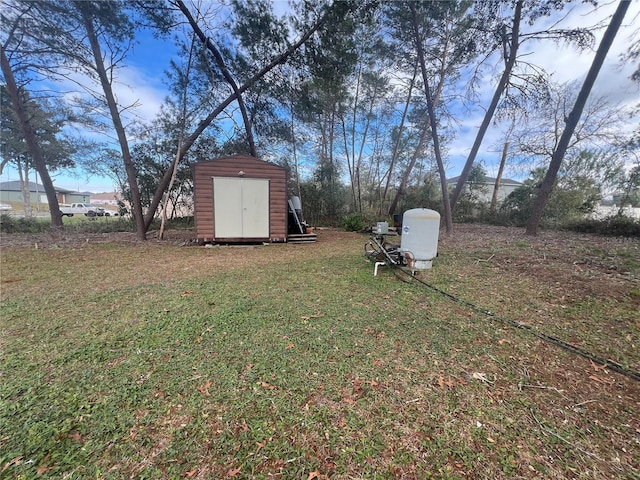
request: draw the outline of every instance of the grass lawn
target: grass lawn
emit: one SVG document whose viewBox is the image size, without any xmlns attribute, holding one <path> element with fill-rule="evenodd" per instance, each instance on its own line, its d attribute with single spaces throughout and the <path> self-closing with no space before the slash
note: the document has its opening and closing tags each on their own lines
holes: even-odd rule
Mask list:
<svg viewBox="0 0 640 480">
<path fill-rule="evenodd" d="M 180 246 L 180 239 L 139 243 L 123 234 L 22 237 L 3 236 L 0 260 L 0 478 L 160 478 L 319 479 L 533 478 L 640 479 L 640 383 L 464 306 L 415 282 L 404 283 L 383 267 L 376 278 L 363 253 L 368 236 L 322 229 L 315 244 L 221 247 Z M 640 241 L 551 232 L 530 239 L 518 229 L 458 225 L 454 237 L 442 238 L 434 268 L 419 278 L 468 302 L 614 361 L 631 371 L 640 372 Z"/>
</svg>

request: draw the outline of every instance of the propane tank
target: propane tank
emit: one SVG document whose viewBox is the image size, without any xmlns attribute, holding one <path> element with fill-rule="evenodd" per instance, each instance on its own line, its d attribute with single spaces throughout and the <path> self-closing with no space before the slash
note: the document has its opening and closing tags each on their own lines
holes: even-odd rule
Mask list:
<svg viewBox="0 0 640 480">
<path fill-rule="evenodd" d="M 433 210 L 421 208 L 407 210 L 403 215 L 401 242 L 400 250 L 407 262 L 407 266 L 413 270 L 425 270 L 432 268 L 432 260 L 436 258 L 440 224 L 440 214 Z"/>
</svg>

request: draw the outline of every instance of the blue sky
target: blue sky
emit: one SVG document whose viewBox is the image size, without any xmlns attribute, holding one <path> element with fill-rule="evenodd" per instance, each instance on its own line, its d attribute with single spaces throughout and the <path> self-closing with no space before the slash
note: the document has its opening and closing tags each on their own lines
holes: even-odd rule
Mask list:
<svg viewBox="0 0 640 480">
<path fill-rule="evenodd" d="M 166 94 L 162 79 L 174 51 L 170 41 L 162 43 L 148 35 L 142 38 L 126 61 L 126 68 L 120 69 L 117 87 L 117 94 L 121 104 L 129 104 L 136 101 L 140 104 L 135 113 L 142 120 L 151 120 L 157 114 Z M 640 0 L 633 0 L 625 19 L 624 25 L 619 33 L 594 88 L 594 95 L 608 95 L 612 103 L 632 105 L 640 104 L 640 92 L 637 85 L 632 83 L 629 78 L 634 66 L 630 64 L 621 69 L 618 60 L 619 54 L 626 50 L 630 37 L 640 23 Z M 542 66 L 559 82 L 583 79 L 591 63 L 594 51 L 579 53 L 573 48 L 549 42 L 531 42 L 524 47 L 529 61 Z M 455 139 L 449 147 L 449 177 L 457 175 L 473 143 L 477 130 L 494 87 L 492 78 L 487 77 L 481 91 L 481 98 L 476 107 L 466 114 Z M 612 14 L 618 3 L 614 1 L 604 2 L 594 12 L 592 7 L 578 2 L 565 12 L 561 25 L 565 27 L 588 26 Z M 54 182 L 57 186 L 82 191 L 101 192 L 114 190 L 110 179 L 95 177 L 87 178 L 84 173 L 75 175 L 63 174 L 54 176 Z M 478 158 L 483 160 L 490 175 L 495 173 L 501 133 L 498 128 L 492 127 L 486 135 Z M 6 168 L 1 181 L 17 180 L 17 173 Z M 276 11 L 284 11 L 287 7 L 286 0 L 275 0 Z M 557 16 L 551 19 L 545 19 L 543 23 L 547 24 L 559 20 Z M 598 35 L 596 47 L 599 43 L 603 28 Z M 526 29 L 542 27 L 537 25 Z"/>
</svg>

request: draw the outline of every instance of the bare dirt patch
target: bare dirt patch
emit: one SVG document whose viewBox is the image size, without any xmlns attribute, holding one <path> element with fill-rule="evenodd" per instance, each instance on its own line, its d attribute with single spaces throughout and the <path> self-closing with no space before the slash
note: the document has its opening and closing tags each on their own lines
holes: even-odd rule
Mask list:
<svg viewBox="0 0 640 480">
<path fill-rule="evenodd" d="M 562 291 L 558 293 L 584 296 L 589 295 L 611 298 L 619 297 L 640 286 L 640 239 L 611 237 L 607 237 L 558 231 L 543 231 L 537 236 L 527 236 L 522 229 L 497 227 L 482 225 L 456 225 L 455 235 L 441 239 L 440 248 L 460 249 L 479 254 L 478 261 L 497 265 L 501 271 L 534 278 L 537 282 L 549 285 L 558 285 Z"/>
</svg>

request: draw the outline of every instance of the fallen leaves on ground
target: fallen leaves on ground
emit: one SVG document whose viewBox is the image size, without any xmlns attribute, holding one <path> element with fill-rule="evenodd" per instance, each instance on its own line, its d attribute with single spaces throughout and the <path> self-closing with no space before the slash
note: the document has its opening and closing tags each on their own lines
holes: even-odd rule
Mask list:
<svg viewBox="0 0 640 480">
<path fill-rule="evenodd" d="M 206 383 L 199 386 L 198 389 L 200 392 L 201 393 L 205 395 L 208 395 L 209 393 L 208 389 L 211 387 L 212 383 L 211 381 L 207 381 Z"/>
<path fill-rule="evenodd" d="M 453 380 L 449 379 L 445 379 L 444 377 L 440 376 L 438 379 L 438 385 L 440 388 L 444 388 L 446 386 L 450 388 L 453 388 L 455 384 L 454 384 Z"/>
</svg>

